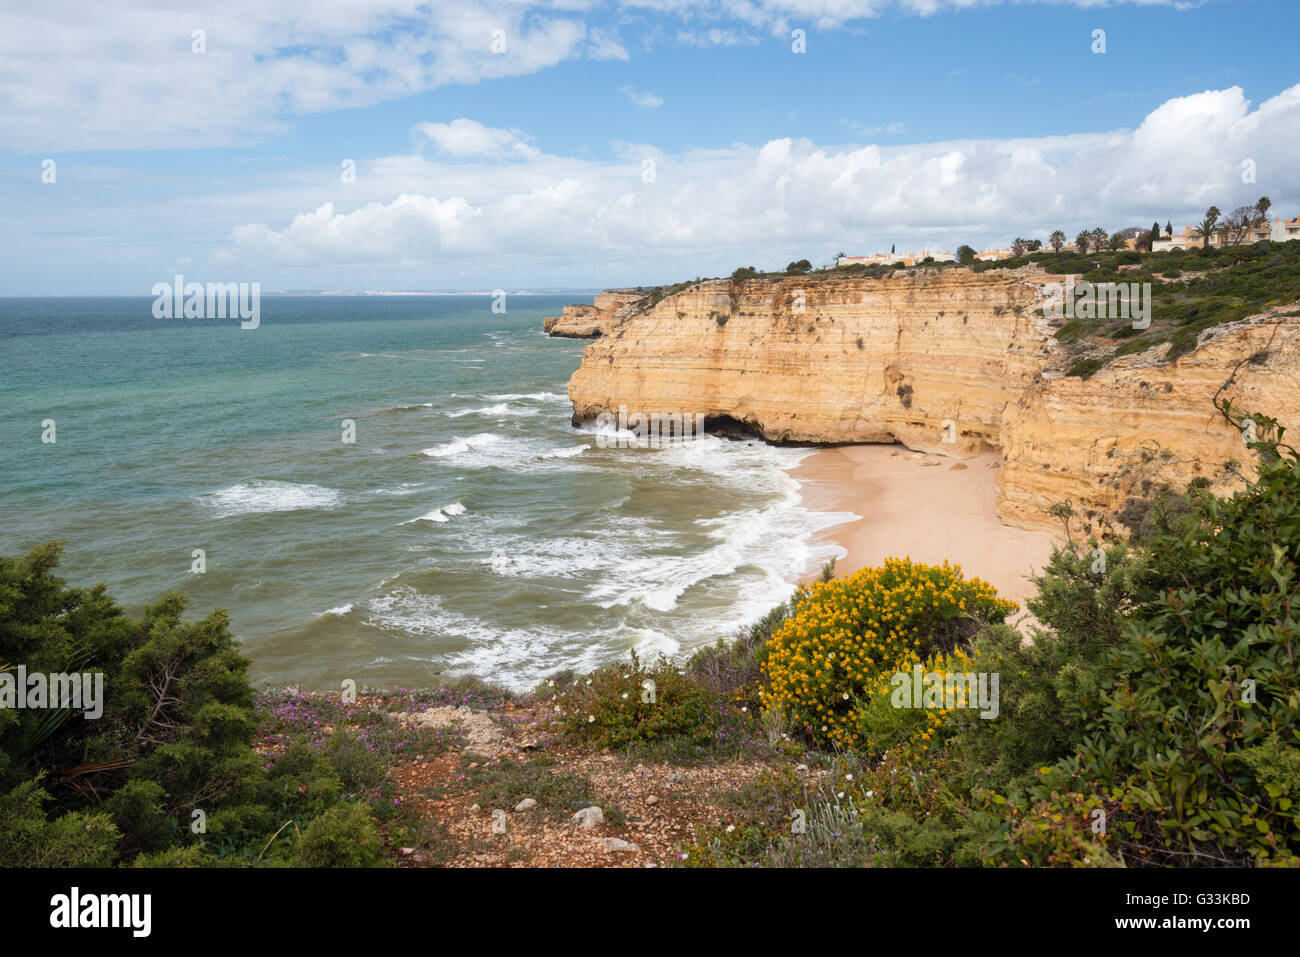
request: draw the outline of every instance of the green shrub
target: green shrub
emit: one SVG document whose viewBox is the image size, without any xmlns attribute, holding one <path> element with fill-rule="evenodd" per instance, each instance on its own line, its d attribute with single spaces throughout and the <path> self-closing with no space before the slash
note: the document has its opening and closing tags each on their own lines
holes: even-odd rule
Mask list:
<svg viewBox="0 0 1300 957">
<path fill-rule="evenodd" d="M 1111 355 L 1111 359 L 1131 354 L 1139 353 L 1151 348 L 1161 343 L 1163 340 L 1153 337 L 1139 337 L 1132 340 L 1117 348 Z"/>
<path fill-rule="evenodd" d="M 53 574 L 61 551 L 56 543 L 38 548 L 22 559 L 0 558 L 0 662 L 24 663 L 31 672 L 86 672 L 103 674 L 103 714 L 97 720 L 85 720 L 71 712 L 29 710 L 0 712 L 0 789 L 10 788 L 44 774 L 55 800 L 54 825 L 67 813 L 109 811 L 120 830 L 122 854 L 158 849 L 172 836 L 186 835 L 192 809 L 213 813 L 246 805 L 255 796 L 259 768 L 251 744 L 254 725 L 251 690 L 246 679 L 248 662 L 238 654 L 224 614 L 218 611 L 197 622 L 182 622 L 183 597 L 171 594 L 146 608 L 139 619 L 126 617 L 100 585 L 91 589 L 69 588 Z"/>
<path fill-rule="evenodd" d="M 362 803 L 346 802 L 332 808 L 316 819 L 302 832 L 294 864 L 304 867 L 343 868 L 382 867 L 388 864 L 381 837 L 369 812 Z"/>
<path fill-rule="evenodd" d="M 385 807 L 386 765 L 414 735 L 398 736 L 389 718 L 363 711 L 351 716 L 358 729 L 342 728 L 324 756 L 289 733 L 275 743 L 284 750 L 274 761 L 259 757 L 252 744 L 257 725 L 246 667 L 221 611 L 194 622 L 183 621 L 184 600 L 169 594 L 135 618 L 124 615 L 102 588 L 70 588 L 54 575 L 60 548 L 48 544 L 19 559 L 0 558 L 0 663 L 24 663 L 31 672 L 87 672 L 103 674 L 103 716 L 92 721 L 70 711 L 0 709 L 0 825 L 13 864 L 94 866 L 143 861 L 154 867 L 169 861 L 283 863 L 297 831 L 335 804 L 347 787 Z M 189 831 L 194 811 L 203 811 L 207 830 L 197 835 Z M 284 714 L 270 718 L 272 724 L 290 722 Z"/>
<path fill-rule="evenodd" d="M 266 771 L 261 796 L 274 813 L 261 824 L 277 826 L 285 819 L 293 819 L 303 824 L 335 805 L 343 796 L 344 786 L 334 766 L 325 755 L 301 741 L 295 741 L 287 746 L 282 753 Z"/>
<path fill-rule="evenodd" d="M 1071 754 L 1084 737 L 1101 704 L 1102 661 L 1121 636 L 1139 590 L 1136 580 L 1143 564 L 1124 544 L 1105 548 L 1105 573 L 1092 570 L 1101 567 L 1093 550 L 1063 548 L 1055 550 L 1041 576 L 1034 578 L 1038 593 L 1026 603 L 1041 626 L 1034 629 L 1032 642 L 1026 644 L 1020 632 L 1001 624 L 983 628 L 973 643 L 975 657 L 989 670 L 1000 674 L 1000 718 L 987 721 L 968 711 L 953 715 L 955 755 L 968 786 L 1004 791 L 1022 788 L 1040 767 Z"/>
<path fill-rule="evenodd" d="M 1300 777 L 1286 771 L 1300 761 L 1294 743 L 1300 740 L 1300 675 L 1294 657 L 1300 626 L 1291 608 L 1300 579 L 1300 463 L 1289 453 L 1262 464 L 1258 481 L 1229 500 L 1197 495 L 1188 519 L 1151 537 L 1148 562 L 1137 577 L 1144 597 L 1106 661 L 1099 713 L 1077 753 L 1044 771 L 1042 790 L 1095 794 L 1118 804 L 1123 828 L 1112 827 L 1112 843 L 1130 863 L 1300 863 L 1300 824 L 1293 801 L 1300 799 Z"/>
<path fill-rule="evenodd" d="M 137 856 L 131 863 L 131 867 L 152 869 L 167 868 L 183 868 L 188 869 L 202 866 L 202 855 L 198 846 L 191 846 L 183 848 L 173 847 L 151 853 L 143 853 Z"/>
<path fill-rule="evenodd" d="M 552 705 L 557 709 L 561 731 L 567 737 L 599 747 L 621 747 L 633 742 L 652 741 L 681 736 L 700 743 L 712 740 L 716 719 L 713 696 L 699 679 L 682 673 L 667 659 L 661 659 L 651 666 L 644 666 L 634 651 L 630 663 L 612 665 L 599 669 L 567 686 L 550 687 Z"/>
<path fill-rule="evenodd" d="M 42 807 L 51 796 L 34 781 L 26 781 L 0 797 L 0 867 L 106 867 L 114 861 L 119 834 L 108 813 L 70 812 L 50 819 Z"/>
<path fill-rule="evenodd" d="M 182 837 L 177 822 L 164 812 L 164 789 L 154 781 L 130 780 L 105 800 L 103 808 L 111 814 L 117 827 L 127 838 L 128 848 L 147 852 L 157 851 L 177 842 Z"/>
</svg>

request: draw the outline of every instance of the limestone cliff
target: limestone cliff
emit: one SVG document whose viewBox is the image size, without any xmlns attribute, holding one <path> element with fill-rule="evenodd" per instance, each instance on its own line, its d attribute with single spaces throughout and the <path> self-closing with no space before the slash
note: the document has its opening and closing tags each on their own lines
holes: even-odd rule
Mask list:
<svg viewBox="0 0 1300 957">
<path fill-rule="evenodd" d="M 999 506 L 1004 521 L 1023 526 L 1042 523 L 1045 503 L 1069 499 L 1087 520 L 1109 515 L 1130 497 L 1147 498 L 1154 487 L 1171 486 L 1179 490 L 1201 476 L 1220 494 L 1242 486 L 1223 466 L 1236 460 L 1243 474 L 1252 475 L 1255 456 L 1240 433 L 1226 423 L 1213 403 L 1217 392 L 1232 377 L 1232 384 L 1221 393 L 1238 408 L 1277 417 L 1293 440 L 1300 423 L 1300 317 L 1293 306 L 1202 333 L 1197 350 L 1168 363 L 1162 362 L 1163 346 L 1116 360 L 1086 380 L 1046 370 L 1004 410 L 1001 442 L 1003 466 L 999 476 Z"/>
<path fill-rule="evenodd" d="M 647 294 L 641 290 L 606 290 L 595 297 L 593 305 L 569 305 L 563 307 L 561 316 L 543 318 L 543 330 L 552 336 L 575 338 L 597 338 L 622 319 L 624 308 L 641 300 Z"/>
<path fill-rule="evenodd" d="M 1055 522 L 1042 512 L 1050 502 L 1070 499 L 1088 523 L 1159 486 L 1181 487 L 1198 475 L 1226 488 L 1223 462 L 1234 458 L 1247 467 L 1254 456 L 1213 407 L 1214 394 L 1247 356 L 1226 394 L 1240 407 L 1275 416 L 1295 434 L 1300 428 L 1300 316 L 1279 310 L 1202 334 L 1198 349 L 1166 364 L 1163 346 L 1116 360 L 1087 380 L 1062 374 L 1073 360 L 1039 311 L 1045 282 L 1062 280 L 1032 268 L 978 272 L 962 269 L 900 271 L 886 278 L 810 277 L 700 282 L 656 301 L 626 300 L 597 319 L 602 336 L 590 345 L 568 387 L 576 423 L 591 421 L 602 412 L 704 412 L 713 425 L 739 424 L 770 440 L 823 443 L 894 442 L 935 454 L 968 457 L 990 448 L 1002 450 L 998 505 L 1005 521 L 1026 527 Z"/>
</svg>

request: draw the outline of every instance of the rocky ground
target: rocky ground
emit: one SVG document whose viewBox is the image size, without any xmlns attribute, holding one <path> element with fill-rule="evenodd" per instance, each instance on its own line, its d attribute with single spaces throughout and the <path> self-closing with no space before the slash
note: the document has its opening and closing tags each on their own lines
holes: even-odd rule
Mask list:
<svg viewBox="0 0 1300 957">
<path fill-rule="evenodd" d="M 296 707 L 309 711 L 318 704 L 328 710 L 330 718 L 311 723 L 323 742 L 338 728 L 357 726 L 347 715 L 361 715 L 373 722 L 378 711 L 395 734 L 429 728 L 440 732 L 440 746 L 429 748 L 412 747 L 409 755 L 390 763 L 388 775 L 393 803 L 402 809 L 400 818 L 383 826 L 397 867 L 655 867 L 679 865 L 703 831 L 727 826 L 730 796 L 779 756 L 709 756 L 706 761 L 655 761 L 605 749 L 597 751 L 568 744 L 553 734 L 550 707 L 537 703 L 497 702 L 485 707 L 468 704 L 411 702 L 389 696 L 362 696 L 342 710 L 332 696 L 296 695 Z M 280 747 L 269 738 L 258 747 L 270 759 Z"/>
</svg>

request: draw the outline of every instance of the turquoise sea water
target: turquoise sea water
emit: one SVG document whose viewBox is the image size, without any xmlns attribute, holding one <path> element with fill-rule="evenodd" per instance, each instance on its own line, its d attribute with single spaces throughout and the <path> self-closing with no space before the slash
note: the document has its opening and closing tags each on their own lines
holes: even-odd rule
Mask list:
<svg viewBox="0 0 1300 957">
<path fill-rule="evenodd" d="M 0 552 L 11 556 L 55 537 L 67 543 L 62 575 L 75 584 L 102 582 L 132 611 L 169 589 L 189 595 L 191 615 L 224 606 L 261 682 L 335 689 L 345 677 L 367 684 L 417 684 L 440 672 L 470 672 L 520 689 L 563 667 L 587 668 L 625 656 L 630 648 L 676 655 L 734 631 L 788 594 L 791 580 L 824 562 L 829 552 L 803 544 L 811 534 L 845 517 L 809 511 L 787 473 L 809 451 L 712 437 L 668 449 L 600 449 L 592 432 L 571 427 L 566 386 L 586 343 L 543 336 L 540 324 L 573 296 L 516 296 L 496 315 L 487 296 L 264 296 L 259 328 L 244 330 L 234 320 L 154 320 L 149 299 L 0 299 Z M 192 573 L 193 549 L 206 552 L 206 572 Z M 356 443 L 342 442 L 344 419 L 356 421 Z M 42 443 L 44 421 L 55 421 L 56 442 Z"/>
</svg>

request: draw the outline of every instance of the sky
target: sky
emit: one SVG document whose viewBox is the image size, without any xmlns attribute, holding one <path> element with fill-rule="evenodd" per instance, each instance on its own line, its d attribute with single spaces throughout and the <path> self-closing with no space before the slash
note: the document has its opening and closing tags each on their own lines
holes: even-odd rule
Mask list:
<svg viewBox="0 0 1300 957">
<path fill-rule="evenodd" d="M 1299 0 L 585 0 L 415 3 L 408 0 L 223 0 L 185 5 L 98 0 L 5 0 L 0 30 L 0 296 L 143 295 L 178 272 L 191 282 L 259 282 L 263 290 L 582 289 L 672 282 L 808 258 L 820 266 L 840 253 L 1006 246 L 1016 236 L 1196 222 L 1211 203 L 1226 211 L 1267 195 L 1283 217 L 1300 215 L 1300 64 L 1295 55 Z"/>
</svg>

